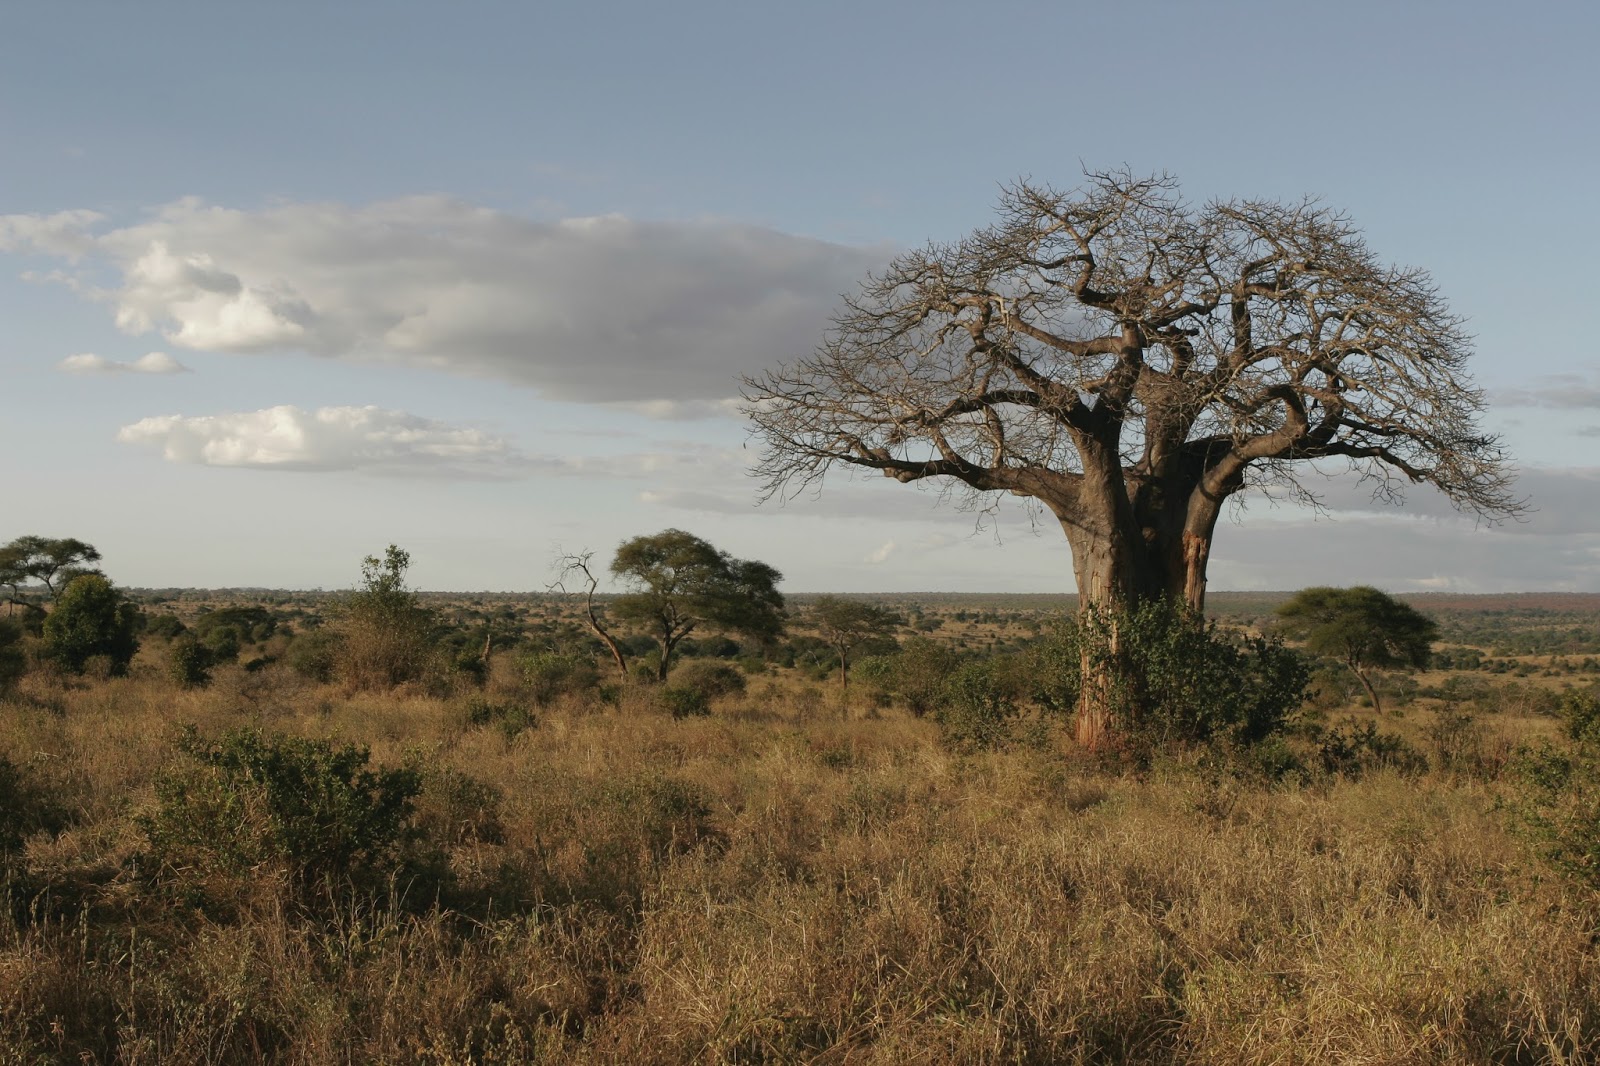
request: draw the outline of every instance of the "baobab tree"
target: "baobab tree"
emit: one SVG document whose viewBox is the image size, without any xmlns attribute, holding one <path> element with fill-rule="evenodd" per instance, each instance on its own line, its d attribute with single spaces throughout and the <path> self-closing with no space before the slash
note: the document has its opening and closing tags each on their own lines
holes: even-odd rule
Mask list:
<svg viewBox="0 0 1600 1066">
<path fill-rule="evenodd" d="M 1425 271 L 1382 264 L 1346 217 L 1312 200 L 1284 203 L 1250 200 L 1188 204 L 1171 177 L 1095 172 L 1070 193 L 1024 182 L 1004 190 L 997 223 L 953 244 L 934 244 L 899 257 L 847 301 L 815 354 L 745 381 L 746 408 L 763 451 L 757 469 L 768 497 L 797 493 L 839 466 L 877 471 L 904 484 L 932 480 L 981 505 L 995 493 L 1026 497 L 1058 521 L 1070 546 L 1084 609 L 1118 611 L 1165 598 L 1201 611 L 1215 526 L 1226 501 L 1249 486 L 1319 502 L 1305 475 L 1345 466 L 1383 501 L 1400 501 L 1408 484 L 1432 485 L 1460 508 L 1492 520 L 1518 513 L 1506 455 L 1479 423 L 1485 400 L 1467 374 L 1471 341 Z M 1108 727 L 1100 686 L 1085 678 L 1078 722 L 1079 739 L 1095 744 Z"/>
</svg>

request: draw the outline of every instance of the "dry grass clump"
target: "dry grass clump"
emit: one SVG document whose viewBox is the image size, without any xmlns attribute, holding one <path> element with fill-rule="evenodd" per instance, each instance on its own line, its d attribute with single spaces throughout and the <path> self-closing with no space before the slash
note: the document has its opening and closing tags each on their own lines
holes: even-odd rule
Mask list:
<svg viewBox="0 0 1600 1066">
<path fill-rule="evenodd" d="M 352 694 L 268 671 L 221 670 L 211 690 L 181 690 L 154 673 L 68 688 L 31 679 L 0 708 L 0 757 L 66 814 L 6 859 L 8 906 L 0 917 L 0 1062 L 201 1063 L 264 1062 L 590 1063 L 1587 1062 L 1600 1052 L 1600 970 L 1594 897 L 1537 866 L 1496 807 L 1505 783 L 1484 772 L 1308 776 L 1277 785 L 1197 759 L 1127 774 L 1077 761 L 1059 740 L 965 755 L 941 746 L 934 724 L 893 710 L 852 711 L 764 678 L 713 701 L 711 716 L 682 718 L 628 693 L 614 705 L 558 695 L 537 707 L 506 677 L 478 696 Z M 416 772 L 413 854 L 378 887 L 350 885 L 312 908 L 268 865 L 235 884 L 228 902 L 174 888 L 183 871 L 160 870 L 140 821 L 158 810 L 161 775 L 184 765 L 180 724 L 212 738 L 238 728 L 370 747 L 372 765 Z M 506 713 L 474 715 L 472 698 Z"/>
</svg>

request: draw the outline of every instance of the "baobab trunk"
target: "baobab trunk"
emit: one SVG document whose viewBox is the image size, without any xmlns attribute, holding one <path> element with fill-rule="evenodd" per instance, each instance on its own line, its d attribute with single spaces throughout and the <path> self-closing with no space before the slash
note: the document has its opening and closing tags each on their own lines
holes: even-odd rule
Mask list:
<svg viewBox="0 0 1600 1066">
<path fill-rule="evenodd" d="M 1119 628 L 1121 615 L 1140 600 L 1145 583 L 1135 575 L 1140 563 L 1128 539 L 1063 521 L 1071 545 L 1080 600 L 1080 625 L 1096 632 L 1098 639 L 1084 640 L 1081 645 L 1080 686 L 1075 734 L 1078 744 L 1091 751 L 1104 747 L 1114 729 L 1113 713 L 1122 652 Z"/>
<path fill-rule="evenodd" d="M 1080 622 L 1089 637 L 1081 644 L 1080 687 L 1075 733 L 1078 743 L 1091 751 L 1104 747 L 1122 723 L 1117 722 L 1119 685 L 1129 676 L 1133 664 L 1127 663 L 1121 625 L 1128 612 L 1149 603 L 1166 602 L 1183 606 L 1197 615 L 1203 610 L 1206 568 L 1212 531 L 1210 521 L 1174 530 L 1166 544 L 1156 530 L 1122 534 L 1092 531 L 1062 522 L 1071 544 L 1080 599 Z"/>
</svg>

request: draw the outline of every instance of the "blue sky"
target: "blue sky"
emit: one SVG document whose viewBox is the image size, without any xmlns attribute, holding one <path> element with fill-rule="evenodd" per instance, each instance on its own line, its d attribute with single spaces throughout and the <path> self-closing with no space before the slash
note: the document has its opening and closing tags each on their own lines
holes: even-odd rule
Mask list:
<svg viewBox="0 0 1600 1066">
<path fill-rule="evenodd" d="M 789 590 L 1062 590 L 1072 585 L 1065 541 L 1013 510 L 987 528 L 902 485 L 839 480 L 818 498 L 756 508 L 743 424 L 727 404 L 739 374 L 807 353 L 843 291 L 895 249 L 958 236 L 989 220 L 1000 184 L 1023 176 L 1071 187 L 1084 167 L 1173 172 L 1189 198 L 1318 196 L 1350 214 L 1382 258 L 1427 268 L 1478 337 L 1476 371 L 1537 510 L 1525 525 L 1478 530 L 1426 496 L 1379 513 L 1358 493 L 1336 493 L 1332 520 L 1257 505 L 1217 536 L 1213 588 L 1285 588 L 1325 582 L 1469 591 L 1600 588 L 1600 358 L 1589 319 L 1600 224 L 1591 194 L 1600 16 L 1590 4 L 806 4 L 205 4 L 9 3 L 0 51 L 0 449 L 6 474 L 0 540 L 31 532 L 82 537 L 101 547 L 111 576 L 130 585 L 348 586 L 362 557 L 393 541 L 412 550 L 416 583 L 434 589 L 540 589 L 558 550 L 609 550 L 624 537 L 676 525 L 784 570 Z"/>
</svg>

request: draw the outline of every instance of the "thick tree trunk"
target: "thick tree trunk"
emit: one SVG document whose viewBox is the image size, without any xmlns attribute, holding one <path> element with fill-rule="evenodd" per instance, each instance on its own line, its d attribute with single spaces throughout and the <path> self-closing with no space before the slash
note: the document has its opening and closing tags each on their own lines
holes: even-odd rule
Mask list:
<svg viewBox="0 0 1600 1066">
<path fill-rule="evenodd" d="M 1078 742 L 1089 750 L 1105 746 L 1118 727 L 1114 711 L 1116 689 L 1126 669 L 1118 626 L 1119 615 L 1144 604 L 1163 600 L 1180 602 L 1198 616 L 1204 609 L 1209 554 L 1221 500 L 1208 495 L 1196 483 L 1167 483 L 1156 492 L 1143 485 L 1132 500 L 1108 500 L 1096 511 L 1083 513 L 1084 496 L 1077 498 L 1078 510 L 1058 509 L 1073 555 L 1075 575 L 1080 596 L 1080 610 L 1099 612 L 1106 644 L 1097 656 L 1084 649 L 1076 732 Z"/>
<path fill-rule="evenodd" d="M 1164 595 L 1165 580 L 1155 563 L 1156 553 L 1144 551 L 1143 539 L 1064 524 L 1073 554 L 1082 615 L 1098 613 L 1095 623 L 1106 627 L 1104 648 L 1093 649 L 1086 643 L 1082 651 L 1080 691 L 1075 734 L 1079 744 L 1092 751 L 1106 745 L 1117 726 L 1113 719 L 1121 653 L 1119 617 L 1130 608 Z"/>
</svg>

